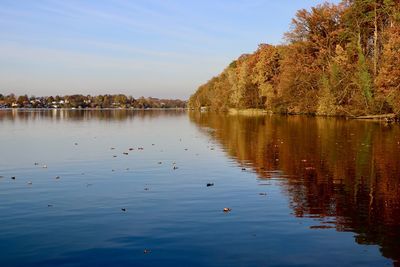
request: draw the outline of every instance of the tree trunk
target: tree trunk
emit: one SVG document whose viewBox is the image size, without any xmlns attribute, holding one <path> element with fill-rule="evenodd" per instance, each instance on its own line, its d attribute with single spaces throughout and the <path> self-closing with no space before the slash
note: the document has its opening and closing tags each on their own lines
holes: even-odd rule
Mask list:
<svg viewBox="0 0 400 267">
<path fill-rule="evenodd" d="M 378 27 L 377 8 L 377 4 L 375 1 L 374 12 L 374 54 L 373 59 L 374 77 L 376 77 L 377 73 L 378 55 Z"/>
</svg>

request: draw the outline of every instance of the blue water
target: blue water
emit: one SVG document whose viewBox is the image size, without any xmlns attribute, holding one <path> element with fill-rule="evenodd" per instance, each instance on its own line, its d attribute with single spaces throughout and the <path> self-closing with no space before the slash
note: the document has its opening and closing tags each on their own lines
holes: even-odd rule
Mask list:
<svg viewBox="0 0 400 267">
<path fill-rule="evenodd" d="M 392 266 L 393 259 L 382 256 L 379 244 L 361 244 L 355 241 L 355 234 L 352 230 L 338 231 L 335 227 L 319 228 L 321 218 L 295 216 L 287 188 L 287 175 L 281 170 L 269 170 L 268 179 L 260 177 L 251 164 L 243 170 L 243 162 L 229 155 L 226 148 L 213 135 L 214 129 L 202 126 L 190 120 L 186 112 L 126 111 L 0 111 L 0 248 L 0 266 L 380 266 Z M 231 212 L 222 212 L 225 207 L 231 208 Z M 338 218 L 324 217 L 326 221 Z M 211 181 L 215 186 L 206 187 Z"/>
</svg>

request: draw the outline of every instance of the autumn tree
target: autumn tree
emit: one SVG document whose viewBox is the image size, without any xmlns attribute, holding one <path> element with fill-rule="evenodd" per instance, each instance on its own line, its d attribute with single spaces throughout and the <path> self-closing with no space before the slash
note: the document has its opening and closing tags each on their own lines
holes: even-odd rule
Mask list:
<svg viewBox="0 0 400 267">
<path fill-rule="evenodd" d="M 290 31 L 285 35 L 287 41 L 285 45 L 276 46 L 263 44 L 253 53 L 243 55 L 233 62 L 220 74 L 201 86 L 195 94 L 190 98 L 189 105 L 193 107 L 207 106 L 216 109 L 233 107 L 241 109 L 256 108 L 264 108 L 270 111 L 284 113 L 304 113 L 332 115 L 349 115 L 353 116 L 395 111 L 399 111 L 398 88 L 398 67 L 400 63 L 398 54 L 400 10 L 400 0 L 344 0 L 338 4 L 327 3 L 313 7 L 309 10 L 299 10 L 292 22 Z"/>
<path fill-rule="evenodd" d="M 383 53 L 382 58 L 382 67 L 378 77 L 377 78 L 377 85 L 381 94 L 384 96 L 388 104 L 392 107 L 394 112 L 400 115 L 400 27 L 397 26 L 390 29 L 387 33 L 388 42 L 385 44 Z"/>
<path fill-rule="evenodd" d="M 26 95 L 22 95 L 20 96 L 19 96 L 16 102 L 21 106 L 25 105 L 25 104 L 29 103 L 29 97 Z"/>
</svg>

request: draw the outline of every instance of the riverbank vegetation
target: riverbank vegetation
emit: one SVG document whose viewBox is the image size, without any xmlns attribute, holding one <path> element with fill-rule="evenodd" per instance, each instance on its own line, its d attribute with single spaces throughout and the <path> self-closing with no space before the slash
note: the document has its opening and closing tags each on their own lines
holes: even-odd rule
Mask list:
<svg viewBox="0 0 400 267">
<path fill-rule="evenodd" d="M 231 63 L 223 72 L 199 87 L 189 100 L 189 107 L 197 109 L 203 107 L 213 110 L 244 109 L 264 109 L 271 112 L 284 113 L 356 116 L 374 114 L 400 113 L 400 0 L 345 0 L 338 4 L 325 3 L 307 10 L 299 10 L 292 22 L 292 27 L 285 35 L 286 43 L 281 45 L 261 44 L 254 53 L 242 55 Z"/>
<path fill-rule="evenodd" d="M 15 96 L 14 94 L 4 95 L 0 94 L 0 108 L 100 108 L 134 108 L 138 109 L 157 108 L 186 108 L 186 101 L 175 99 L 160 99 L 151 97 L 147 98 L 141 97 L 136 99 L 131 96 L 127 96 L 122 94 L 110 95 L 99 95 L 95 96 L 75 94 L 75 95 L 37 97 L 33 96 L 29 97 L 27 95 Z"/>
</svg>

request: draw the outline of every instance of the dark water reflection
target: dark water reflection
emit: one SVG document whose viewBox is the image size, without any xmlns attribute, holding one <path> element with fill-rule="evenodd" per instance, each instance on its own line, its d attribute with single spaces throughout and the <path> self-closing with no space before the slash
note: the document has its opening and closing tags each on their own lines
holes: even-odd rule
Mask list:
<svg viewBox="0 0 400 267">
<path fill-rule="evenodd" d="M 251 117 L 241 116 L 231 116 L 202 113 L 191 113 L 189 118 L 203 129 L 222 145 L 229 155 L 244 166 L 250 166 L 261 179 L 267 180 L 279 173 L 285 176 L 284 185 L 294 216 L 318 218 L 321 223 L 312 228 L 328 228 L 333 227 L 338 231 L 347 231 L 356 232 L 355 241 L 359 244 L 378 244 L 383 256 L 390 258 L 399 264 L 400 256 L 400 127 L 371 122 L 350 121 L 342 119 L 312 118 L 297 116 L 288 117 L 270 116 Z"/>
</svg>

